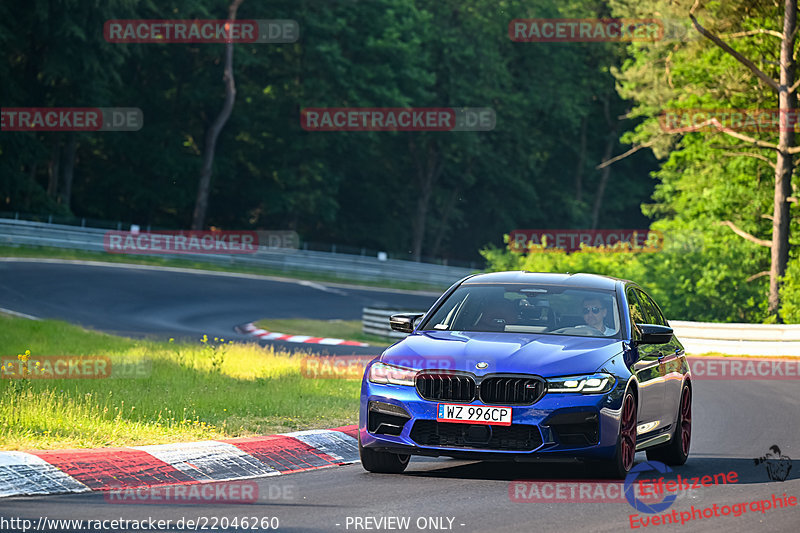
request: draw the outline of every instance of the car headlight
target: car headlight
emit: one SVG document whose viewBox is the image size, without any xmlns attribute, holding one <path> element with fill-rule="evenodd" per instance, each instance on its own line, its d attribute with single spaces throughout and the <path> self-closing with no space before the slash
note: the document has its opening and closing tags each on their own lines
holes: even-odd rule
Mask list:
<svg viewBox="0 0 800 533">
<path fill-rule="evenodd" d="M 415 386 L 415 377 L 419 371 L 402 367 L 377 362 L 370 367 L 368 378 L 370 382 L 382 384 L 387 384 L 411 386 Z"/>
<path fill-rule="evenodd" d="M 613 387 L 616 380 L 612 375 L 603 373 L 597 373 L 599 374 L 560 377 L 554 378 L 547 378 L 547 386 L 548 392 L 571 392 L 589 394 L 604 393 L 610 391 Z"/>
</svg>

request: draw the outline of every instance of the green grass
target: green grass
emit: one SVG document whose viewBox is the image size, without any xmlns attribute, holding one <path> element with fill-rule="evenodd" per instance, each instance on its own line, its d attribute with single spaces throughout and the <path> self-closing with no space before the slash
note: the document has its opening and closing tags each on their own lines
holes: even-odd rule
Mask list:
<svg viewBox="0 0 800 533">
<path fill-rule="evenodd" d="M 305 271 L 288 271 L 240 265 L 228 266 L 183 259 L 138 256 L 122 254 L 117 254 L 46 247 L 24 246 L 7 246 L 0 246 L 0 257 L 39 258 L 96 261 L 116 263 L 161 266 L 198 269 L 214 271 L 253 274 L 303 280 L 356 285 L 395 289 L 432 291 L 438 293 L 442 292 L 443 287 L 419 283 L 384 281 L 364 281 Z"/>
<path fill-rule="evenodd" d="M 30 350 L 31 361 L 42 355 L 109 356 L 112 363 L 112 377 L 105 379 L 0 379 L 0 450 L 77 448 L 136 445 L 260 435 L 304 429 L 324 428 L 356 423 L 360 380 L 308 379 L 301 374 L 302 356 L 294 356 L 250 344 L 233 344 L 212 339 L 192 344 L 135 340 L 88 331 L 58 321 L 32 321 L 0 315 L 0 357 L 16 361 L 16 356 Z M 151 365 L 149 375 L 143 378 L 115 377 L 114 369 L 120 370 L 122 362 Z"/>
<path fill-rule="evenodd" d="M 367 343 L 374 346 L 383 347 L 391 345 L 394 341 L 380 336 L 363 333 L 361 321 L 294 319 L 263 319 L 254 323 L 259 327 L 268 331 L 296 335 L 309 335 L 315 337 L 330 337 Z"/>
</svg>

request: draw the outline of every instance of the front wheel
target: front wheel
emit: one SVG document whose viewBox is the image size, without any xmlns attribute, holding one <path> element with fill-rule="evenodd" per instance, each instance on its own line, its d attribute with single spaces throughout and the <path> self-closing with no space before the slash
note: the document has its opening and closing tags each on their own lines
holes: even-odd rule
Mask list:
<svg viewBox="0 0 800 533">
<path fill-rule="evenodd" d="M 635 396 L 629 390 L 623 399 L 619 432 L 614 458 L 602 465 L 602 471 L 611 478 L 618 479 L 625 478 L 633 466 L 635 457 L 636 449 L 637 406 Z"/>
<path fill-rule="evenodd" d="M 691 428 L 692 424 L 691 405 L 691 390 L 688 385 L 684 385 L 682 390 L 676 428 L 671 439 L 667 444 L 646 450 L 648 460 L 659 461 L 667 465 L 676 466 L 684 465 L 688 457 L 691 439 Z"/>
<path fill-rule="evenodd" d="M 359 436 L 359 452 L 362 465 L 366 471 L 377 473 L 402 473 L 406 468 L 410 459 L 410 455 L 376 451 L 362 446 Z"/>
</svg>

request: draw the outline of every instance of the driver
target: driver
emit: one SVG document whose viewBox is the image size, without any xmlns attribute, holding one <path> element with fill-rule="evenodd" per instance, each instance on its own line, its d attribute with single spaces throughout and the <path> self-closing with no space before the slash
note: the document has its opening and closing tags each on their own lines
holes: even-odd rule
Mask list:
<svg viewBox="0 0 800 533">
<path fill-rule="evenodd" d="M 583 318 L 586 325 L 601 332 L 605 335 L 613 335 L 616 331 L 606 326 L 605 321 L 608 312 L 607 308 L 603 303 L 600 298 L 589 296 L 584 299 L 582 308 Z"/>
</svg>

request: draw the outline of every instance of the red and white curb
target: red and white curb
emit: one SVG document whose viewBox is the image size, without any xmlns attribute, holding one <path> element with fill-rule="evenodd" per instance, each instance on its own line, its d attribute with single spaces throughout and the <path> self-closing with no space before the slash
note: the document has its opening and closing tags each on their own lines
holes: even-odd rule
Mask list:
<svg viewBox="0 0 800 533">
<path fill-rule="evenodd" d="M 278 340 L 290 342 L 329 345 L 368 346 L 370 344 L 354 341 L 348 341 L 343 339 L 316 337 L 301 335 L 291 335 L 280 333 L 267 331 L 259 328 L 252 323 L 248 323 L 237 328 L 243 333 L 263 339 L 268 340 Z"/>
<path fill-rule="evenodd" d="M 135 447 L 52 451 L 0 452 L 0 497 L 117 490 L 170 485 L 184 485 L 270 476 L 357 462 L 359 461 L 357 434 L 358 428 L 354 425 L 325 430 L 313 430 L 259 437 Z"/>
</svg>

